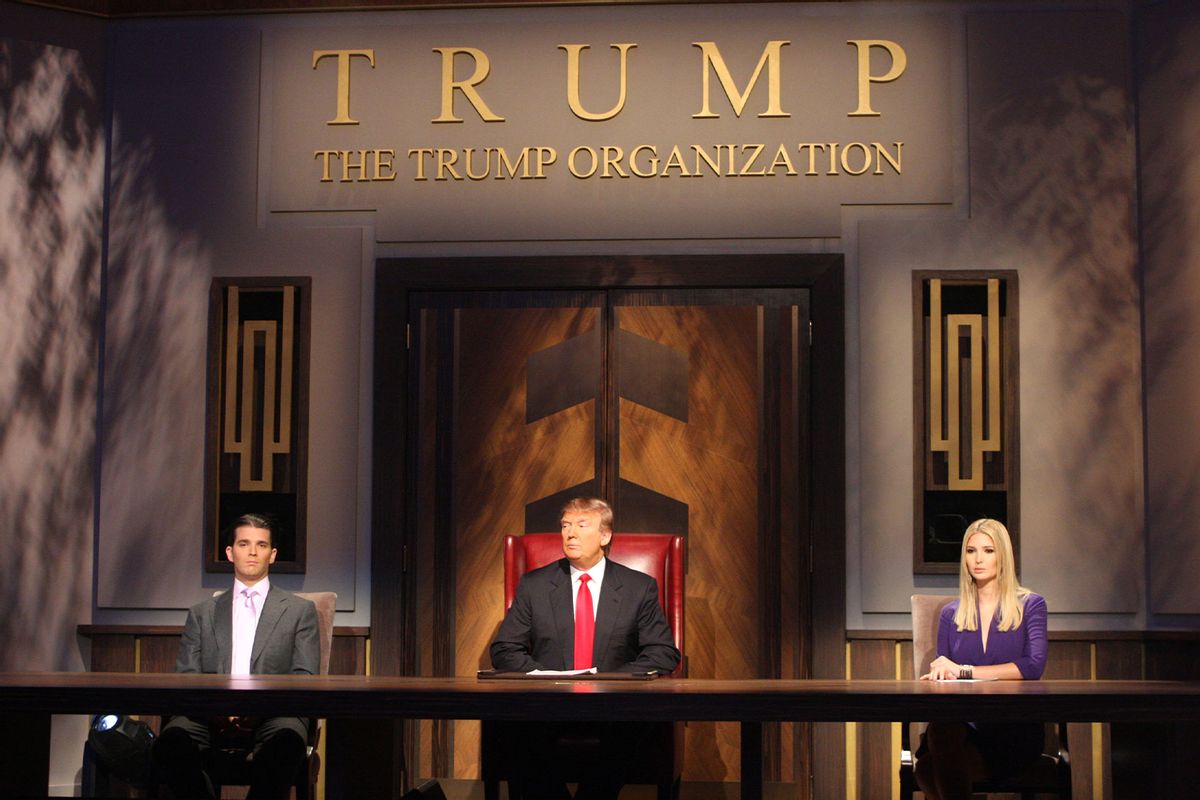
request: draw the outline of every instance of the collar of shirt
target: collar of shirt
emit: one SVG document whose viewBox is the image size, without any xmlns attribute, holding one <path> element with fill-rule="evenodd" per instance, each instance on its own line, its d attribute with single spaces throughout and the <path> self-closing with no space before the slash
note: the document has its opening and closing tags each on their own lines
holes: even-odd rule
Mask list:
<svg viewBox="0 0 1200 800">
<path fill-rule="evenodd" d="M 235 578 L 233 590 L 232 607 L 232 643 L 230 669 L 230 674 L 234 676 L 244 676 L 252 673 L 252 652 L 258 624 L 270 586 L 268 580 L 264 579 L 249 587 Z M 253 609 L 246 607 L 245 598 L 241 592 L 248 590 L 256 593 Z"/>
<path fill-rule="evenodd" d="M 603 557 L 587 571 L 580 570 L 573 565 L 569 566 L 572 584 L 572 597 L 577 597 L 580 584 L 580 577 L 584 574 L 588 574 L 590 578 L 589 583 L 589 590 L 592 597 L 593 613 L 595 614 L 598 610 L 600 591 L 603 582 L 607 559 Z M 571 609 L 574 610 L 574 602 Z"/>
<path fill-rule="evenodd" d="M 268 576 L 251 586 L 247 586 L 235 578 L 232 592 L 234 620 L 238 618 L 240 610 L 245 610 L 242 593 L 245 588 L 257 593 L 255 600 L 255 623 L 260 616 L 270 587 Z"/>
</svg>

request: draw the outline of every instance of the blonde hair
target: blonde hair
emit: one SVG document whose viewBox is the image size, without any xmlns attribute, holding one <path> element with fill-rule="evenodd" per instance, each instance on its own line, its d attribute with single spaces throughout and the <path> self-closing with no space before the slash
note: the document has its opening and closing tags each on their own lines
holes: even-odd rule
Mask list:
<svg viewBox="0 0 1200 800">
<path fill-rule="evenodd" d="M 999 618 L 998 628 L 1002 631 L 1014 630 L 1023 622 L 1024 601 L 1030 591 L 1017 583 L 1013 550 L 1009 533 L 1004 525 L 997 520 L 984 518 L 975 521 L 968 526 L 963 536 L 960 560 L 959 603 L 954 619 L 957 630 L 977 630 L 979 626 L 978 611 L 978 592 L 974 579 L 967 566 L 967 543 L 974 534 L 982 533 L 991 539 L 997 550 L 998 560 L 996 581 L 999 589 L 999 601 L 997 607 Z"/>
</svg>

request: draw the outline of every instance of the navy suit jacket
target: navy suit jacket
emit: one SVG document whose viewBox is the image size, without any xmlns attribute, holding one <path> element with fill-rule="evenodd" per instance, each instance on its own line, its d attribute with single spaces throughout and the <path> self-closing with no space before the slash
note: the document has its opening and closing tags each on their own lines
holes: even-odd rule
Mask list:
<svg viewBox="0 0 1200 800">
<path fill-rule="evenodd" d="M 599 672 L 672 672 L 681 658 L 663 612 L 659 605 L 657 582 L 647 575 L 610 560 L 606 564 L 595 621 L 594 662 Z M 574 666 L 574 601 L 568 559 L 563 559 L 525 574 L 520 581 L 512 604 L 490 648 L 493 667 L 498 670 L 527 672 L 535 669 L 568 670 Z"/>
<path fill-rule="evenodd" d="M 251 674 L 318 674 L 320 665 L 320 645 L 318 620 L 315 605 L 310 601 L 271 585 L 265 600 L 256 630 L 251 659 Z M 232 640 L 232 593 L 231 589 L 195 605 L 188 612 L 176 665 L 176 672 L 229 674 L 231 666 Z"/>
</svg>

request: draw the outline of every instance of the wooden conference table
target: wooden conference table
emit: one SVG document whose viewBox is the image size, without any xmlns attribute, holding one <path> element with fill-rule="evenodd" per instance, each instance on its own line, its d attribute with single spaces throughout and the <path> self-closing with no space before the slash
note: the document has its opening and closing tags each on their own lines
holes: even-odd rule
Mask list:
<svg viewBox="0 0 1200 800">
<path fill-rule="evenodd" d="M 0 738 L 0 797 L 36 795 L 46 792 L 49 715 L 98 713 L 218 715 L 300 715 L 338 719 L 425 719 L 734 721 L 742 725 L 742 798 L 760 798 L 762 791 L 761 757 L 762 723 L 777 721 L 995 720 L 1162 723 L 1168 732 L 1174 724 L 1200 721 L 1200 683 L 1149 681 L 1067 681 L 948 683 L 858 680 L 558 680 L 335 676 L 252 676 L 104 673 L 1 673 L 0 710 L 3 714 Z"/>
</svg>

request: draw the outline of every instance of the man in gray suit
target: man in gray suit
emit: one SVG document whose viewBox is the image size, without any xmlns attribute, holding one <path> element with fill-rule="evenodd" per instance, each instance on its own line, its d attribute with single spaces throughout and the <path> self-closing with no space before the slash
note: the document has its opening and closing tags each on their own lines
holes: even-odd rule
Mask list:
<svg viewBox="0 0 1200 800">
<path fill-rule="evenodd" d="M 176 673 L 264 674 L 315 674 L 319 671 L 320 655 L 318 617 L 313 603 L 269 584 L 268 571 L 276 556 L 273 521 L 265 517 L 247 513 L 233 523 L 225 553 L 234 566 L 234 588 L 190 608 L 177 657 Z M 214 787 L 205 769 L 211 749 L 240 743 L 253 748 L 251 799 L 284 798 L 303 760 L 309 736 L 310 720 L 298 717 L 255 718 L 239 717 L 199 720 L 176 715 L 166 724 L 153 749 L 175 798 L 214 798 Z"/>
</svg>

